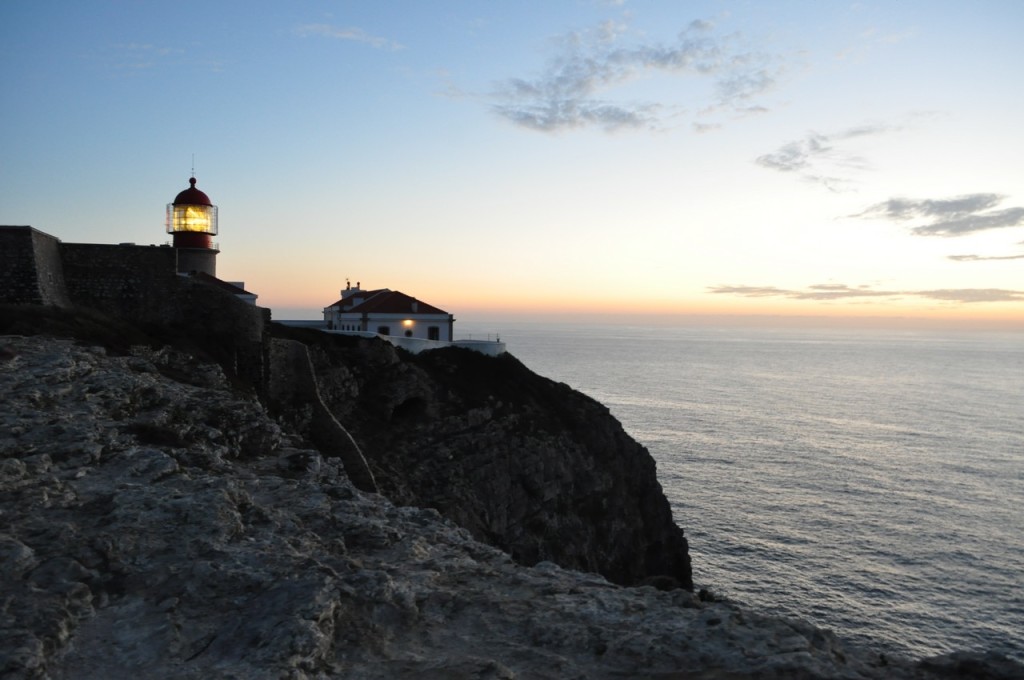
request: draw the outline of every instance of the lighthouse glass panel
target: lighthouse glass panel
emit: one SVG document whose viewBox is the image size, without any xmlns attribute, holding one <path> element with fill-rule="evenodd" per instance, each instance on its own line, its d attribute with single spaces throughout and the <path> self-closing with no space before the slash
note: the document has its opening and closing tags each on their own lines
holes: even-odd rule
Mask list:
<svg viewBox="0 0 1024 680">
<path fill-rule="evenodd" d="M 170 232 L 196 232 L 212 234 L 217 234 L 217 215 L 216 206 L 190 205 L 172 205 L 171 209 Z"/>
</svg>

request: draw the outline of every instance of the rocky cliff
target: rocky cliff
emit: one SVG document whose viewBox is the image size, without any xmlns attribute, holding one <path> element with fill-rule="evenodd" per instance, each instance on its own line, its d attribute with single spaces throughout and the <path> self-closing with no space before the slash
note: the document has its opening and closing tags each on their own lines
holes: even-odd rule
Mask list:
<svg viewBox="0 0 1024 680">
<path fill-rule="evenodd" d="M 354 488 L 337 457 L 326 457 L 270 418 L 252 392 L 233 390 L 220 367 L 174 349 L 140 346 L 114 351 L 65 339 L 0 336 L 0 518 L 0 677 L 7 678 L 567 678 L 870 678 L 1019 677 L 1020 668 L 1004 660 L 959 656 L 914 663 L 845 645 L 831 634 L 801 623 L 753 613 L 726 602 L 703 601 L 687 591 L 617 587 L 598 575 L 565 570 L 547 561 L 526 569 L 429 509 L 399 506 Z"/>
<path fill-rule="evenodd" d="M 536 375 L 512 356 L 490 357 L 455 347 L 410 355 L 380 340 L 278 330 L 274 347 L 270 403 L 276 416 L 325 450 L 352 448 L 346 436 L 338 431 L 339 423 L 359 446 L 363 459 L 347 460 L 349 472 L 363 472 L 363 460 L 379 491 L 397 504 L 431 508 L 468 530 L 475 538 L 508 552 L 517 562 L 528 565 L 550 560 L 564 567 L 600 573 L 613 582 L 626 585 L 648 582 L 664 587 L 692 588 L 690 564 L 684 532 L 675 524 L 649 452 L 627 435 L 605 406 L 566 386 Z M 337 423 L 321 415 L 321 402 Z"/>
</svg>

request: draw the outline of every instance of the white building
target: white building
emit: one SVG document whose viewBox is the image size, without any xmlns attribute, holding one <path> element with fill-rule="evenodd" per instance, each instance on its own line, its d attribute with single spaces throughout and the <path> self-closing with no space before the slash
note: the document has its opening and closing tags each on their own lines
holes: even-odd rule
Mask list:
<svg viewBox="0 0 1024 680">
<path fill-rule="evenodd" d="M 370 332 L 385 336 L 412 338 L 427 340 L 449 342 L 453 340 L 454 316 L 445 311 L 400 292 L 387 289 L 361 290 L 358 281 L 354 288 L 349 283 L 341 293 L 342 299 L 323 309 L 324 319 L 327 330 L 347 332 Z"/>
</svg>

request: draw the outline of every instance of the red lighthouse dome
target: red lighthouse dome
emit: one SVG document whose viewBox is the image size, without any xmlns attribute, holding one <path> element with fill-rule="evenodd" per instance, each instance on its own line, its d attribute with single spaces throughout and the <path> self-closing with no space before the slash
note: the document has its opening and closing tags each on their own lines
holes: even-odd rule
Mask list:
<svg viewBox="0 0 1024 680">
<path fill-rule="evenodd" d="M 211 206 L 213 205 L 206 193 L 196 188 L 196 177 L 189 178 L 190 187 L 180 192 L 173 201 L 172 205 L 202 205 Z"/>
</svg>

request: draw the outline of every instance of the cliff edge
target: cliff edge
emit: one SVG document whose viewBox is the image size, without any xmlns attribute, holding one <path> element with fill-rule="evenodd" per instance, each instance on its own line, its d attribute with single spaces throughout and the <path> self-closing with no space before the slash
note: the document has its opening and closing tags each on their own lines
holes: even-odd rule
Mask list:
<svg viewBox="0 0 1024 680">
<path fill-rule="evenodd" d="M 431 508 L 468 530 L 476 539 L 502 549 L 524 566 L 548 560 L 566 568 L 598 573 L 623 586 L 644 583 L 692 589 L 690 561 L 684 532 L 675 524 L 649 452 L 629 436 L 605 406 L 563 384 L 538 376 L 511 355 L 488 357 L 466 349 L 450 348 L 410 355 L 380 340 L 298 331 L 277 327 L 272 353 L 270 407 L 280 420 L 315 443 L 323 451 L 352 448 L 335 424 L 318 414 L 320 401 L 357 444 L 378 489 L 395 504 Z M 364 467 L 358 459 L 345 461 L 350 473 Z"/>
<path fill-rule="evenodd" d="M 880 678 L 1019 677 L 1020 667 L 1004 660 L 961 655 L 916 664 L 844 644 L 833 635 L 804 623 L 753 613 L 726 602 L 704 602 L 683 589 L 621 588 L 594 574 L 565 570 L 547 561 L 525 568 L 429 509 L 402 507 L 354 488 L 338 457 L 326 457 L 272 420 L 250 390 L 233 390 L 221 367 L 172 348 L 137 345 L 122 351 L 46 337 L 4 336 L 0 338 L 0 388 L 5 404 L 0 417 L 0 678 L 293 678 L 567 678 Z"/>
</svg>

